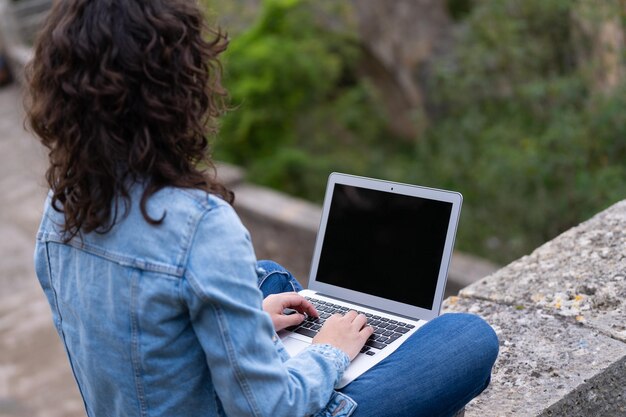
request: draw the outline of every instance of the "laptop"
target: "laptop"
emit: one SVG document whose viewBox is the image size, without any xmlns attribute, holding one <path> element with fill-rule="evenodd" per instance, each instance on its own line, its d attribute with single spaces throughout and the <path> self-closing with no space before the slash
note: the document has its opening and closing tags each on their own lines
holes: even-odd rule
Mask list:
<svg viewBox="0 0 626 417">
<path fill-rule="evenodd" d="M 329 176 L 324 202 L 321 221 L 313 256 L 308 289 L 299 292 L 315 305 L 320 318 L 307 317 L 303 323 L 280 332 L 279 336 L 291 356 L 295 355 L 307 347 L 326 319 L 336 312 L 343 313 L 353 309 L 366 315 L 375 332 L 347 369 L 337 387 L 341 388 L 391 354 L 420 327 L 440 313 L 463 198 L 460 193 L 337 173 Z"/>
</svg>

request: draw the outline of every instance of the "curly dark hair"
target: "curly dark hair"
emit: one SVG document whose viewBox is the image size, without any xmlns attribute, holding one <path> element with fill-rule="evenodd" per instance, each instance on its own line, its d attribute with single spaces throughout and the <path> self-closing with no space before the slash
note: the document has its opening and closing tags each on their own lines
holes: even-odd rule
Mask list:
<svg viewBox="0 0 626 417">
<path fill-rule="evenodd" d="M 216 118 L 224 112 L 227 93 L 221 84 L 222 70 L 218 55 L 226 49 L 227 39 L 221 31 L 209 29 L 199 7 L 194 0 L 57 0 L 36 40 L 34 57 L 26 71 L 29 88 L 26 104 L 27 121 L 49 151 L 50 165 L 45 176 L 52 191 L 52 208 L 65 214 L 64 232 L 71 238 L 82 232 L 106 233 L 113 227 L 120 212 L 120 198 L 126 211 L 130 200 L 129 188 L 135 181 L 146 184 L 140 203 L 143 216 L 150 224 L 159 224 L 163 219 L 151 219 L 146 210 L 147 199 L 165 186 L 202 189 L 216 194 L 232 204 L 234 195 L 215 179 L 215 170 L 210 157 L 207 136 L 216 133 Z"/>
</svg>

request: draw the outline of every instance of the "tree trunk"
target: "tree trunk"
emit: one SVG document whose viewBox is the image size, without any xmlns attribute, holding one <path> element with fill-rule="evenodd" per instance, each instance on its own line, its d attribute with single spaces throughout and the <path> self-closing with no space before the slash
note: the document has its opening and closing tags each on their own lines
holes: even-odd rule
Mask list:
<svg viewBox="0 0 626 417">
<path fill-rule="evenodd" d="M 574 33 L 579 45 L 578 59 L 583 68 L 587 68 L 593 92 L 603 94 L 610 93 L 625 80 L 626 72 L 624 59 L 625 49 L 625 36 L 624 19 L 626 15 L 626 0 L 582 0 L 574 8 L 573 13 Z"/>
<path fill-rule="evenodd" d="M 443 0 L 352 0 L 356 18 L 359 36 L 365 50 L 364 71 L 377 85 L 385 102 L 391 126 L 395 133 L 401 137 L 414 141 L 421 130 L 416 116 L 424 113 L 424 93 L 420 81 L 421 75 L 432 57 L 446 46 L 450 39 L 451 23 Z"/>
</svg>

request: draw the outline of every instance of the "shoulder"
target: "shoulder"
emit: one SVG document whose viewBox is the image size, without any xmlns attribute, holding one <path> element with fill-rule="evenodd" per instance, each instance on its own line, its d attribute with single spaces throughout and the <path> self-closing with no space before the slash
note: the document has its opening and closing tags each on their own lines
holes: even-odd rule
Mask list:
<svg viewBox="0 0 626 417">
<path fill-rule="evenodd" d="M 156 224 L 151 224 L 144 218 L 141 208 L 142 187 L 137 186 L 130 189 L 130 203 L 126 206 L 120 201 L 118 218 L 111 230 L 106 233 L 89 233 L 73 239 L 69 244 L 116 262 L 132 265 L 144 269 L 154 269 L 176 275 L 181 275 L 191 250 L 198 240 L 206 240 L 209 236 L 219 243 L 225 236 L 234 234 L 240 238 L 248 239 L 246 231 L 234 210 L 228 203 L 219 197 L 201 190 L 185 189 L 170 187 L 163 188 L 150 197 L 146 204 L 146 212 L 152 220 L 162 220 Z M 39 234 L 39 240 L 62 242 L 62 236 L 59 231 L 63 222 L 63 214 L 53 209 L 48 198 Z"/>
<path fill-rule="evenodd" d="M 205 300 L 211 299 L 218 294 L 226 295 L 237 298 L 241 296 L 240 291 L 248 291 L 250 287 L 257 291 L 256 258 L 249 233 L 242 223 L 232 206 L 217 197 L 210 195 L 207 200 L 195 201 L 202 209 L 194 225 L 185 253 L 183 274 L 187 279 L 196 295 Z"/>
<path fill-rule="evenodd" d="M 202 190 L 170 187 L 166 187 L 153 194 L 148 201 L 147 206 L 147 210 L 157 212 L 162 209 L 175 214 L 180 212 L 189 214 L 198 213 L 205 213 L 217 209 L 232 210 L 232 207 L 220 197 Z M 132 200 L 139 202 L 141 198 L 141 193 L 143 190 L 132 191 Z"/>
<path fill-rule="evenodd" d="M 241 223 L 238 216 L 232 206 L 219 197 L 201 190 L 167 187 L 159 191 L 149 198 L 146 205 L 146 211 L 150 218 L 162 221 L 156 225 L 150 225 L 145 220 L 139 206 L 140 196 L 133 196 L 133 206 L 128 216 L 115 226 L 116 230 L 125 229 L 121 234 L 131 238 L 128 234 L 133 230 L 141 236 L 150 236 L 149 245 L 153 254 L 160 254 L 163 259 L 169 257 L 178 266 L 184 269 L 191 252 L 196 251 L 203 242 L 212 241 L 212 250 L 219 249 L 221 242 L 234 235 L 241 239 L 249 239 L 247 232 Z M 202 256 L 209 256 L 205 246 Z"/>
<path fill-rule="evenodd" d="M 247 234 L 247 233 L 233 207 L 228 203 L 218 196 L 200 190 L 167 188 L 155 194 L 149 201 L 147 205 L 148 214 L 155 219 L 163 219 L 162 226 L 166 229 L 172 229 L 183 234 L 190 234 L 189 238 L 197 240 L 197 234 L 202 233 L 201 239 L 208 233 L 222 234 L 227 233 Z"/>
</svg>

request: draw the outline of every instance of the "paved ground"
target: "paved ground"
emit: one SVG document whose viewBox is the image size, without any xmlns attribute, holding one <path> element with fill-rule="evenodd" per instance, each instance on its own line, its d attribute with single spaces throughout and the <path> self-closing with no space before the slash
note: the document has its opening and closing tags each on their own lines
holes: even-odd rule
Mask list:
<svg viewBox="0 0 626 417">
<path fill-rule="evenodd" d="M 36 281 L 32 261 L 35 235 L 45 194 L 43 174 L 45 169 L 45 151 L 29 133 L 25 132 L 22 125 L 23 118 L 21 93 L 16 85 L 0 88 L 0 197 L 3 201 L 0 205 L 0 416 L 39 417 L 85 417 L 83 406 L 60 342 L 54 330 L 46 300 Z"/>
</svg>

